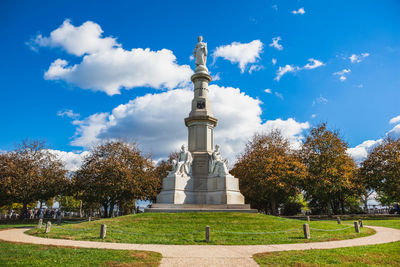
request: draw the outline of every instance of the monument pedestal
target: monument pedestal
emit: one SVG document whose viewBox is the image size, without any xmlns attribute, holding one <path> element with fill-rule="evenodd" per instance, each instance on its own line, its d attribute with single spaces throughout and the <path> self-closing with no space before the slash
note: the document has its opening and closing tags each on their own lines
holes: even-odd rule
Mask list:
<svg viewBox="0 0 400 267">
<path fill-rule="evenodd" d="M 151 208 L 147 208 L 143 211 L 148 212 L 165 212 L 172 213 L 195 212 L 232 212 L 253 213 L 257 213 L 257 209 L 251 209 L 249 204 L 222 204 L 218 205 L 196 204 L 174 204 L 154 203 Z"/>
</svg>

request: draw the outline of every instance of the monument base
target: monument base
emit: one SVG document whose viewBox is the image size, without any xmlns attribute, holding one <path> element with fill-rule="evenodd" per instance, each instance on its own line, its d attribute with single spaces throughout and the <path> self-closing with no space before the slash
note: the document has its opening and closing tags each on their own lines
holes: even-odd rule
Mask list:
<svg viewBox="0 0 400 267">
<path fill-rule="evenodd" d="M 155 213 L 156 212 L 160 213 L 161 212 L 172 213 L 195 212 L 232 212 L 253 213 L 257 213 L 257 209 L 251 209 L 249 204 L 222 204 L 218 205 L 202 204 L 170 204 L 154 203 L 151 208 L 145 208 L 144 212 L 151 212 Z"/>
</svg>

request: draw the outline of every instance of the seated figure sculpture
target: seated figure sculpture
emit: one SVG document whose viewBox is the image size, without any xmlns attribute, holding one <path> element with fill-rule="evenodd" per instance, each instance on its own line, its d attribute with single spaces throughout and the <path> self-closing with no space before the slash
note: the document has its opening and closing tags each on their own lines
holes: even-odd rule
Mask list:
<svg viewBox="0 0 400 267">
<path fill-rule="evenodd" d="M 189 176 L 191 175 L 192 157 L 191 153 L 189 152 L 185 146 L 186 145 L 182 145 L 178 160 L 174 160 L 172 161 L 173 165 L 173 167 L 172 171 L 170 171 L 168 176 L 174 175 Z"/>
<path fill-rule="evenodd" d="M 229 174 L 227 166 L 227 161 L 222 159 L 221 153 L 220 152 L 219 145 L 217 145 L 216 144 L 215 149 L 211 156 L 209 167 L 210 165 L 209 174 L 212 177 L 219 177 L 219 176 L 223 177 Z"/>
</svg>

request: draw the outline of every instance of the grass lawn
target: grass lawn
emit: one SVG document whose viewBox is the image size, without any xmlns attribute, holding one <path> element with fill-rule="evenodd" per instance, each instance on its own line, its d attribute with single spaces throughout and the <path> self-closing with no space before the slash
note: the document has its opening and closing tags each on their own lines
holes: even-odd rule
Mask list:
<svg viewBox="0 0 400 267">
<path fill-rule="evenodd" d="M 4 242 L 0 242 L 0 266 L 158 266 L 161 259 L 161 254 L 155 252 L 139 251 L 115 250 L 77 248 L 73 248 L 50 246 L 27 244 L 20 244 Z"/>
<path fill-rule="evenodd" d="M 45 234 L 43 229 L 32 229 L 28 233 L 36 236 L 80 240 L 92 240 L 99 241 L 100 224 L 107 224 L 107 235 L 104 241 L 109 242 L 175 244 L 196 244 L 229 245 L 240 244 L 244 245 L 257 244 L 273 244 L 310 242 L 349 239 L 374 234 L 373 230 L 363 227 L 360 234 L 356 234 L 352 224 L 345 224 L 339 225 L 334 221 L 315 221 L 309 222 L 311 230 L 311 240 L 304 240 L 302 226 L 304 221 L 282 218 L 260 214 L 232 213 L 143 213 L 114 218 L 74 224 L 53 225 L 50 233 Z M 206 243 L 204 231 L 206 225 L 210 226 L 211 243 Z"/>
<path fill-rule="evenodd" d="M 386 244 L 354 247 L 336 249 L 322 250 L 292 251 L 254 254 L 254 258 L 259 265 L 264 266 L 347 266 L 400 266 L 400 241 Z M 389 219 L 379 218 L 377 219 L 373 219 L 363 220 L 364 225 L 369 226 L 367 225 L 390 227 L 400 229 L 400 218 L 393 218 Z"/>
</svg>

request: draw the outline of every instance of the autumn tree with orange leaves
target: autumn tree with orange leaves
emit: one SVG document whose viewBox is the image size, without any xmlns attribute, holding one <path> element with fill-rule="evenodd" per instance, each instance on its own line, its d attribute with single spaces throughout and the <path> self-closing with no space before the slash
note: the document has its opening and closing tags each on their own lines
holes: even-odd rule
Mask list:
<svg viewBox="0 0 400 267">
<path fill-rule="evenodd" d="M 306 193 L 306 198 L 310 201 L 309 205 L 314 213 L 335 213 L 333 214 L 345 213 L 348 209 L 348 203 L 359 196 L 361 187 L 356 172 L 356 165 L 351 157 L 346 153 L 348 146 L 346 142 L 341 139 L 338 132 L 327 129 L 326 123 L 323 123 L 311 129 L 300 151 L 303 162 L 306 165 L 308 173 L 302 187 Z"/>
<path fill-rule="evenodd" d="M 372 149 L 366 160 L 361 163 L 360 174 L 365 189 L 377 191 L 379 196 L 385 199 L 386 204 L 390 204 L 394 202 L 400 202 L 400 138 L 396 139 L 389 137 L 387 137 L 378 145 Z"/>
<path fill-rule="evenodd" d="M 301 162 L 296 152 L 290 148 L 289 141 L 282 136 L 279 131 L 273 131 L 268 134 L 256 134 L 247 144 L 244 152 L 239 158 L 231 172 L 235 177 L 239 177 L 240 187 L 241 191 L 244 195 L 246 200 L 250 203 L 252 207 L 270 214 L 277 214 L 278 207 L 292 197 L 296 196 L 300 191 L 299 187 L 306 176 L 306 167 Z"/>
<path fill-rule="evenodd" d="M 41 200 L 48 200 L 64 192 L 70 181 L 66 177 L 66 171 L 62 162 L 46 148 L 44 141 L 36 140 L 24 140 L 16 146 L 15 150 L 0 154 L 0 205 L 15 203 L 22 203 L 22 208 L 20 218 L 23 219 L 29 216 L 27 210 L 28 204 Z"/>
<path fill-rule="evenodd" d="M 135 201 L 138 199 L 144 200 L 149 199 L 154 195 L 157 188 L 157 180 L 154 174 L 154 167 L 150 156 L 144 156 L 135 144 L 129 144 L 122 141 L 109 141 L 92 148 L 89 155 L 84 159 L 82 167 L 78 170 L 73 178 L 76 190 L 76 196 L 84 201 L 84 203 L 91 204 L 97 203 L 103 206 L 104 210 L 104 217 L 112 217 L 114 208 L 117 204 L 126 214 L 131 209 L 135 207 Z"/>
</svg>

